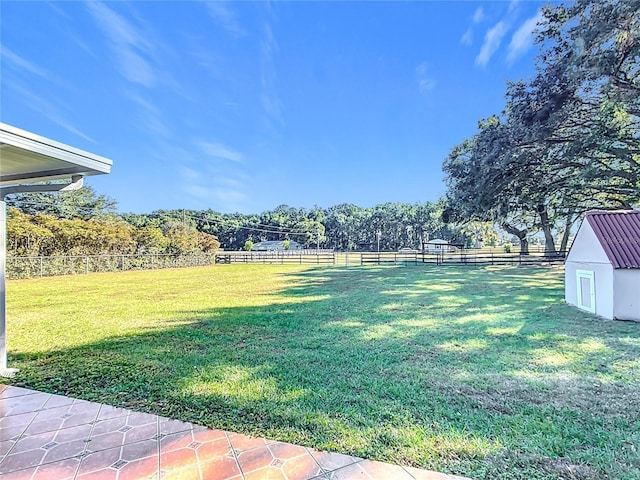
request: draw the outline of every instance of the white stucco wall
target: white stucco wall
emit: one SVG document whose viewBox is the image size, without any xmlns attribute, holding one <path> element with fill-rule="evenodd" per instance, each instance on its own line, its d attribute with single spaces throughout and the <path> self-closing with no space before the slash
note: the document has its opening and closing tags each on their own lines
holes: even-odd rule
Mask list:
<svg viewBox="0 0 640 480">
<path fill-rule="evenodd" d="M 614 307 L 613 314 L 614 318 L 621 320 L 629 320 L 640 321 L 640 269 L 618 269 L 614 271 Z"/>
<path fill-rule="evenodd" d="M 584 270 L 594 272 L 596 314 L 608 319 L 614 319 L 614 270 L 596 236 L 586 219 L 579 229 L 565 263 L 565 301 L 569 304 L 578 306 L 576 270 Z"/>
</svg>

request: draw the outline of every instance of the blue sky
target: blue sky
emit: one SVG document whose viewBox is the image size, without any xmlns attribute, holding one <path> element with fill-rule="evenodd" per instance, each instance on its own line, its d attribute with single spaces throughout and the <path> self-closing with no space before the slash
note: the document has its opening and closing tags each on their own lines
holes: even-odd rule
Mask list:
<svg viewBox="0 0 640 480">
<path fill-rule="evenodd" d="M 6 2 L 0 2 L 1 121 L 114 160 L 112 174 L 89 179 L 89 185 L 119 201 L 119 211 L 144 213 L 169 208 L 211 209 L 222 212 L 260 213 L 282 204 L 305 208 L 351 203 L 367 208 L 379 203 L 436 201 L 444 191 L 442 162 L 452 147 L 476 131 L 477 120 L 502 111 L 506 81 L 531 76 L 536 49 L 530 36 L 543 2 L 526 1 L 318 2 Z"/>
</svg>

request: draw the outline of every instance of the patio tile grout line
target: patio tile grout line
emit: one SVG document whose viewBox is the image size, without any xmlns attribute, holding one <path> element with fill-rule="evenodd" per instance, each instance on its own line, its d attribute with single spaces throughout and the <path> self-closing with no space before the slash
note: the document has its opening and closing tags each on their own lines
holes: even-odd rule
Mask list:
<svg viewBox="0 0 640 480">
<path fill-rule="evenodd" d="M 85 440 L 85 444 L 82 453 L 78 455 L 79 461 L 73 476 L 73 480 L 75 480 L 79 472 L 81 464 L 82 464 L 89 446 L 92 436 L 94 430 L 103 407 L 105 406 L 101 402 L 97 412 L 94 419 L 90 422 L 91 426 L 87 439 Z M 76 404 L 74 399 L 72 406 Z"/>
<path fill-rule="evenodd" d="M 310 457 L 311 457 L 322 473 L 320 475 L 316 475 L 317 478 L 321 475 L 325 476 L 326 471 L 311 452 L 311 449 L 303 446 L 304 449 Z"/>
<path fill-rule="evenodd" d="M 52 394 L 49 394 L 45 392 L 41 392 L 33 391 L 39 393 L 44 393 L 45 395 L 49 395 L 49 397 L 40 409 L 29 412 L 23 412 L 26 413 L 35 413 L 34 417 L 31 420 L 24 428 L 22 432 L 18 436 L 14 443 L 9 449 L 5 455 L 0 459 L 0 466 L 4 461 L 11 453 L 17 444 L 23 437 L 28 429 L 35 420 L 37 416 L 37 412 L 40 412 L 49 400 Z M 31 395 L 31 393 L 27 393 L 23 395 L 18 395 L 14 397 L 7 397 L 10 398 L 17 398 L 23 396 Z M 9 388 L 16 388 L 11 386 L 7 386 L 2 392 L 9 390 Z"/>
<path fill-rule="evenodd" d="M 157 447 L 156 445 L 157 451 L 157 472 L 156 476 L 157 480 L 162 480 L 161 461 L 161 448 L 160 425 L 160 416 L 155 414 L 156 422 L 156 441 Z"/>
<path fill-rule="evenodd" d="M 233 455 L 233 458 L 235 461 L 241 476 L 243 480 L 246 480 L 245 474 L 239 461 L 237 452 L 229 436 L 229 432 L 225 430 L 223 430 L 228 443 L 230 448 Z"/>
</svg>

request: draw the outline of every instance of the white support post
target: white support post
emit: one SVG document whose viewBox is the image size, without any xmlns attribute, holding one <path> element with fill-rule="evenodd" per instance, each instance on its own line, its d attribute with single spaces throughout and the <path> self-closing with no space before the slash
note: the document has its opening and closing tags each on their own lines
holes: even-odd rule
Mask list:
<svg viewBox="0 0 640 480">
<path fill-rule="evenodd" d="M 7 234 L 6 217 L 6 203 L 3 196 L 0 196 L 0 377 L 13 377 L 18 370 L 7 367 L 6 334 L 6 242 Z"/>
</svg>

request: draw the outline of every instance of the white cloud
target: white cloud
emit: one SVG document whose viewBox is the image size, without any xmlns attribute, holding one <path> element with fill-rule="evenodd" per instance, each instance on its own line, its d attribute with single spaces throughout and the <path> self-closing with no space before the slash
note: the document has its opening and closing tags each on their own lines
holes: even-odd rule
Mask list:
<svg viewBox="0 0 640 480">
<path fill-rule="evenodd" d="M 247 199 L 247 195 L 239 189 L 214 186 L 205 186 L 193 183 L 187 183 L 182 186 L 184 192 L 198 201 L 205 207 L 223 211 L 241 211 Z"/>
<path fill-rule="evenodd" d="M 479 23 L 483 21 L 483 20 L 487 18 L 484 13 L 482 6 L 478 7 L 474 13 L 473 20 L 474 23 Z"/>
<path fill-rule="evenodd" d="M 149 61 L 144 57 L 149 55 L 152 46 L 130 22 L 100 2 L 88 2 L 87 7 L 96 22 L 110 41 L 110 46 L 114 52 L 117 65 L 121 74 L 130 81 L 148 87 L 152 86 L 156 81 L 156 75 Z"/>
<path fill-rule="evenodd" d="M 141 124 L 150 132 L 157 134 L 163 137 L 169 137 L 171 133 L 164 120 L 162 113 L 159 108 L 136 93 L 130 92 L 126 94 L 128 98 L 138 105 L 140 110 L 140 114 L 142 118 Z"/>
<path fill-rule="evenodd" d="M 64 88 L 69 88 L 68 84 L 58 76 L 19 55 L 4 45 L 0 45 L 0 55 L 7 63 L 5 64 L 17 72 L 26 73 L 37 76 Z"/>
<path fill-rule="evenodd" d="M 38 114 L 47 118 L 55 124 L 64 129 L 92 143 L 98 143 L 93 139 L 71 124 L 67 118 L 62 112 L 65 106 L 58 106 L 42 97 L 11 81 L 6 81 L 5 86 L 10 89 L 23 98 L 24 104 Z"/>
<path fill-rule="evenodd" d="M 236 37 L 241 37 L 246 35 L 246 31 L 242 27 L 237 20 L 233 11 L 228 6 L 227 2 L 219 1 L 207 2 L 207 9 L 211 17 L 223 28 Z"/>
<path fill-rule="evenodd" d="M 279 49 L 276 39 L 269 23 L 265 22 L 263 30 L 264 34 L 260 44 L 261 48 L 261 82 L 262 86 L 261 101 L 262 106 L 268 118 L 273 122 L 279 125 L 284 125 L 283 106 L 277 91 L 277 75 L 274 57 Z"/>
<path fill-rule="evenodd" d="M 435 88 L 436 84 L 435 80 L 428 74 L 428 66 L 426 61 L 416 67 L 416 77 L 420 94 L 423 94 Z"/>
<path fill-rule="evenodd" d="M 239 152 L 233 150 L 219 143 L 214 143 L 203 141 L 197 142 L 197 144 L 204 153 L 209 156 L 214 158 L 219 159 L 229 160 L 233 162 L 241 162 L 243 159 L 243 155 Z"/>
<path fill-rule="evenodd" d="M 536 15 L 526 20 L 513 35 L 510 43 L 508 47 L 507 62 L 512 63 L 519 57 L 525 53 L 533 45 L 533 32 L 537 26 L 544 18 L 541 11 L 538 11 Z"/>
<path fill-rule="evenodd" d="M 193 182 L 198 181 L 202 179 L 202 177 L 201 173 L 191 168 L 185 167 L 180 167 L 179 172 L 180 176 L 185 180 Z"/>
<path fill-rule="evenodd" d="M 502 39 L 507 32 L 507 25 L 504 21 L 500 21 L 489 30 L 488 30 L 485 36 L 484 42 L 479 53 L 475 61 L 477 65 L 486 66 L 490 59 L 500 46 Z"/>
<path fill-rule="evenodd" d="M 47 71 L 43 69 L 29 61 L 15 53 L 3 44 L 0 52 L 1 56 L 10 64 L 16 69 L 23 70 L 40 77 L 47 78 L 51 75 Z"/>
<path fill-rule="evenodd" d="M 468 28 L 461 38 L 460 40 L 461 44 L 472 45 L 473 41 L 473 33 L 471 28 Z"/>
</svg>

